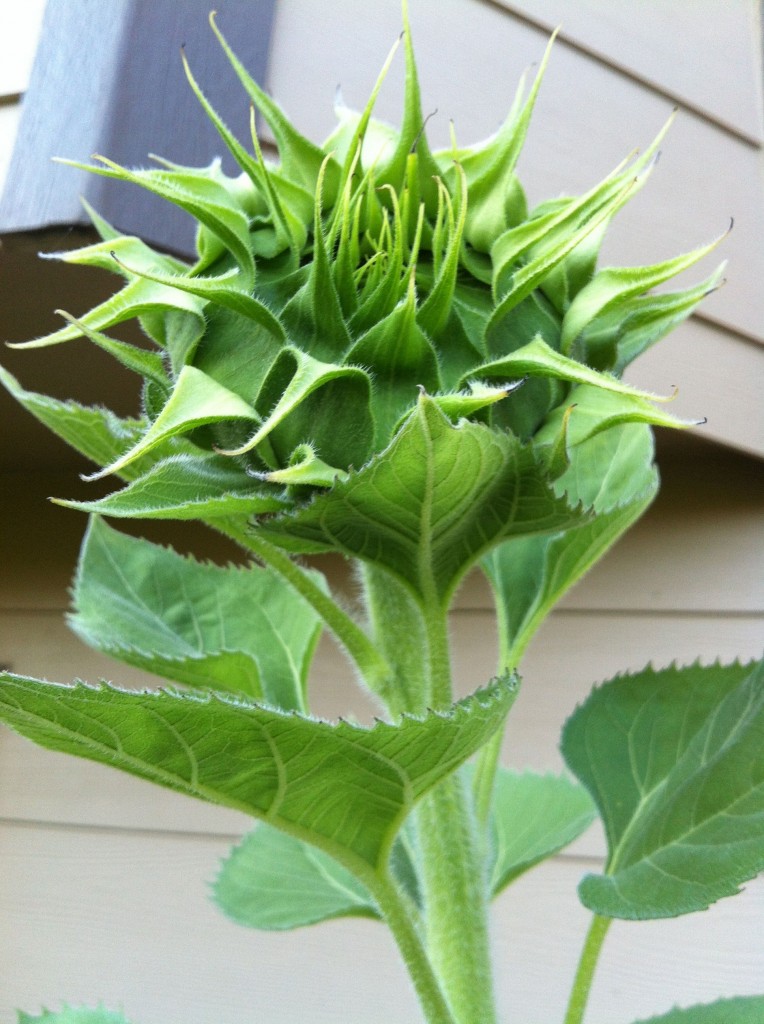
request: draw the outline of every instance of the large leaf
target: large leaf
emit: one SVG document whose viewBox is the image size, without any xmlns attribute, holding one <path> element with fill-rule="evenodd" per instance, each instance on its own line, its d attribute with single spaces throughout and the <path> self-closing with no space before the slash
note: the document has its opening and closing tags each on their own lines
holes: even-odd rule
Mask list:
<svg viewBox="0 0 764 1024">
<path fill-rule="evenodd" d="M 740 884 L 764 869 L 764 661 L 752 667 L 741 665 L 654 669 L 615 679 L 597 689 L 564 726 L 562 749 L 569 766 L 594 796 L 605 826 L 609 852 L 604 875 L 585 877 L 579 890 L 583 903 L 599 915 L 632 919 L 668 917 L 707 908 L 712 902 L 738 892 Z"/>
<path fill-rule="evenodd" d="M 291 587 L 266 568 L 206 565 L 148 541 L 121 534 L 94 516 L 85 537 L 74 587 L 74 612 L 69 624 L 86 643 L 119 659 L 184 684 L 236 692 L 287 709 L 305 710 L 304 691 L 308 668 L 321 629 L 317 615 Z"/>
<path fill-rule="evenodd" d="M 263 529 L 278 542 L 304 550 L 337 550 L 383 567 L 405 581 L 417 598 L 427 604 L 446 604 L 459 580 L 483 552 L 505 537 L 531 532 L 552 531 L 582 521 L 583 513 L 571 510 L 563 499 L 555 498 L 547 483 L 546 474 L 531 449 L 510 435 L 464 421 L 453 427 L 431 399 L 422 394 L 416 408 L 384 453 L 296 513 L 273 519 Z"/>
<path fill-rule="evenodd" d="M 17 1020 L 17 1024 L 129 1024 L 128 1019 L 118 1012 L 110 1011 L 102 1007 L 94 1008 L 65 1006 L 59 1011 L 43 1010 L 40 1016 L 33 1016 L 19 1011 Z"/>
<path fill-rule="evenodd" d="M 676 1008 L 665 1014 L 636 1022 L 634 1024 L 760 1024 L 764 1019 L 764 996 L 748 996 L 719 1000 L 711 1004 L 700 1004 L 685 1008 Z"/>
<path fill-rule="evenodd" d="M 322 851 L 262 823 L 235 847 L 222 865 L 213 890 L 216 903 L 231 919 L 246 926 L 263 930 L 287 930 L 342 916 L 379 917 L 379 912 L 365 887 L 335 860 Z"/>
<path fill-rule="evenodd" d="M 355 874 L 368 878 L 386 863 L 397 831 L 417 801 L 480 748 L 501 727 L 517 690 L 514 681 L 506 678 L 441 712 L 366 729 L 341 721 L 334 725 L 216 693 L 129 692 L 106 686 L 65 686 L 0 672 L 0 720 L 42 746 L 107 764 L 187 795 L 242 811 L 326 851 Z"/>
<path fill-rule="evenodd" d="M 523 873 L 571 843 L 590 825 L 597 814 L 586 789 L 563 777 L 500 769 L 497 775 L 492 805 L 491 829 L 494 851 L 489 884 L 491 892 L 496 895 Z"/>
</svg>

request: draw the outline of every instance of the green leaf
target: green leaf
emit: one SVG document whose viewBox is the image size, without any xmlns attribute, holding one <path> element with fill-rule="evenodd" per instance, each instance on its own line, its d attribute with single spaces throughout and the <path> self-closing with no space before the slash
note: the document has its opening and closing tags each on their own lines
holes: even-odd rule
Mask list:
<svg viewBox="0 0 764 1024">
<path fill-rule="evenodd" d="M 406 184 L 417 200 L 411 205 L 416 210 L 420 200 L 424 202 L 429 215 L 434 216 L 437 209 L 438 193 L 436 179 L 439 175 L 439 168 L 430 150 L 425 131 L 425 120 L 422 112 L 420 88 L 407 9 L 403 7 L 405 63 L 404 109 L 400 128 L 393 153 L 376 172 L 377 184 L 390 183 L 399 194 Z"/>
<path fill-rule="evenodd" d="M 506 666 L 517 666 L 531 638 L 561 597 L 595 564 L 647 509 L 657 492 L 657 474 L 653 471 L 653 486 L 643 495 L 627 503 L 598 514 L 585 524 L 557 534 L 524 536 L 506 541 L 484 556 L 480 563 L 494 591 L 502 653 Z"/>
<path fill-rule="evenodd" d="M 204 302 L 197 297 L 155 282 L 145 277 L 136 278 L 135 273 L 174 274 L 186 272 L 188 268 L 181 262 L 156 253 L 137 238 L 126 236 L 72 251 L 48 254 L 46 258 L 59 259 L 68 263 L 97 267 L 122 274 L 128 282 L 122 289 L 65 327 L 41 338 L 11 346 L 20 349 L 45 347 L 81 337 L 89 331 L 102 331 L 136 317 L 156 317 L 160 313 L 177 318 L 180 313 L 185 315 L 183 347 L 190 350 L 202 334 L 204 327 Z M 168 348 L 175 361 L 172 341 L 155 331 L 150 334 L 158 343 Z M 135 270 L 129 272 L 122 261 L 127 260 Z"/>
<path fill-rule="evenodd" d="M 100 332 L 93 330 L 64 311 L 59 310 L 58 313 L 71 325 L 75 327 L 92 342 L 110 354 L 125 367 L 157 385 L 161 391 L 169 392 L 171 384 L 162 357 L 157 353 L 111 338 Z"/>
<path fill-rule="evenodd" d="M 365 887 L 349 872 L 324 852 L 264 824 L 259 824 L 230 854 L 223 864 L 213 887 L 214 900 L 227 916 L 240 924 L 262 930 L 287 930 L 338 917 L 357 916 L 379 918 L 379 912 Z"/>
<path fill-rule="evenodd" d="M 127 1018 L 120 1013 L 109 1011 L 102 1007 L 94 1008 L 65 1006 L 59 1011 L 44 1010 L 40 1016 L 33 1016 L 19 1011 L 17 1020 L 17 1024 L 130 1024 Z"/>
<path fill-rule="evenodd" d="M 38 420 L 75 449 L 100 466 L 113 462 L 136 444 L 146 426 L 144 421 L 132 419 L 123 419 L 106 409 L 86 407 L 72 401 L 63 401 L 23 389 L 12 374 L 0 366 L 0 381 L 11 395 Z M 129 478 L 131 471 L 137 472 L 136 465 L 123 471 L 122 475 Z"/>
<path fill-rule="evenodd" d="M 110 517 L 179 520 L 207 520 L 224 517 L 243 517 L 279 511 L 287 507 L 287 503 L 270 490 L 265 493 L 249 475 L 229 460 L 219 456 L 201 452 L 197 455 L 179 454 L 163 459 L 122 489 L 102 498 L 90 501 L 54 500 L 63 506 Z"/>
<path fill-rule="evenodd" d="M 498 238 L 490 250 L 494 266 L 493 288 L 496 307 L 487 326 L 489 333 L 499 328 L 508 313 L 532 292 L 550 274 L 581 245 L 590 246 L 592 236 L 598 237 L 601 230 L 631 197 L 644 178 L 628 178 L 616 173 L 588 194 L 558 209 L 524 222 Z M 516 262 L 527 254 L 527 262 Z"/>
<path fill-rule="evenodd" d="M 268 372 L 258 396 L 256 405 L 263 418 L 254 434 L 240 447 L 221 450 L 223 454 L 231 456 L 241 455 L 253 450 L 267 439 L 282 467 L 289 464 L 294 451 L 299 445 L 309 444 L 314 447 L 317 455 L 331 465 L 345 466 L 354 463 L 361 464 L 366 460 L 371 445 L 373 428 L 370 407 L 370 381 L 366 372 L 360 368 L 321 362 L 296 348 L 287 348 L 281 352 Z"/>
<path fill-rule="evenodd" d="M 187 264 L 181 260 L 154 250 L 146 243 L 138 237 L 121 235 L 108 225 L 109 237 L 99 242 L 72 250 L 65 250 L 42 254 L 44 259 L 53 259 L 72 264 L 97 267 L 113 273 L 117 273 L 129 280 L 133 274 L 124 267 L 124 261 L 132 262 L 142 270 L 163 271 L 167 273 L 186 273 L 189 269 Z M 92 217 L 94 211 L 85 204 Z M 101 225 L 105 225 L 105 221 L 100 220 Z"/>
<path fill-rule="evenodd" d="M 422 394 L 416 408 L 388 448 L 359 471 L 296 512 L 270 520 L 260 528 L 277 543 L 307 551 L 337 550 L 387 569 L 407 584 L 415 596 L 426 605 L 446 605 L 458 582 L 481 554 L 506 537 L 531 532 L 551 531 L 582 521 L 583 513 L 571 510 L 563 499 L 555 499 L 533 451 L 508 434 L 493 431 L 482 425 L 463 421 L 454 427 L 431 399 Z"/>
<path fill-rule="evenodd" d="M 290 248 L 293 266 L 299 262 L 299 253 L 306 240 L 306 232 L 288 206 L 284 208 L 279 198 L 278 191 L 274 186 L 274 176 L 264 162 L 255 130 L 254 109 L 251 109 L 251 120 L 252 138 L 257 159 L 252 156 L 233 134 L 208 101 L 194 78 L 184 54 L 182 53 L 184 67 L 188 81 L 208 117 L 212 122 L 239 166 L 245 171 L 256 190 L 267 202 L 272 220 L 272 227 L 258 230 L 252 240 L 253 250 L 256 255 L 263 255 L 270 258 Z M 308 207 L 311 208 L 310 197 L 307 193 Z M 270 246 L 266 241 L 267 237 L 270 241 Z"/>
<path fill-rule="evenodd" d="M 540 285 L 540 289 L 560 316 L 564 315 L 573 299 L 583 287 L 587 285 L 594 275 L 601 245 L 607 232 L 608 223 L 604 222 L 576 246 L 569 255 L 562 260 L 545 276 Z"/>
<path fill-rule="evenodd" d="M 65 686 L 0 672 L 0 720 L 42 746 L 107 764 L 187 795 L 242 811 L 324 850 L 363 879 L 384 866 L 401 823 L 419 799 L 476 752 L 502 726 L 516 689 L 515 681 L 505 678 L 442 712 L 366 729 L 341 721 L 336 725 L 265 707 L 219 693 L 127 692 L 108 686 Z"/>
<path fill-rule="evenodd" d="M 446 223 L 443 242 L 445 249 L 442 256 L 437 249 L 432 255 L 441 262 L 436 277 L 429 293 L 420 306 L 417 315 L 417 321 L 428 336 L 434 338 L 440 336 L 445 327 L 450 314 L 457 283 L 460 256 L 468 203 L 466 180 L 463 170 L 457 166 L 458 179 L 461 187 L 460 192 L 457 216 L 454 220 L 451 198 L 445 186 L 440 182 L 440 204 L 437 217 Z"/>
<path fill-rule="evenodd" d="M 494 897 L 526 871 L 571 843 L 588 828 L 596 816 L 596 810 L 586 790 L 565 777 L 524 772 L 520 773 L 500 768 L 497 774 L 492 802 L 491 833 L 493 845 L 493 859 L 490 870 L 490 889 Z"/>
<path fill-rule="evenodd" d="M 669 917 L 704 909 L 717 900 L 738 892 L 740 884 L 764 869 L 764 661 L 752 666 L 740 665 L 654 669 L 612 680 L 594 692 L 566 723 L 561 747 L 569 766 L 594 796 L 605 826 L 609 849 L 605 875 L 586 876 L 578 891 L 585 905 L 602 916 L 638 919 Z"/>
<path fill-rule="evenodd" d="M 204 333 L 189 361 L 198 369 L 253 406 L 264 379 L 284 346 L 269 329 L 228 309 L 212 305 L 206 310 L 206 320 Z"/>
<path fill-rule="evenodd" d="M 68 619 L 72 628 L 87 644 L 123 661 L 187 685 L 231 691 L 289 710 L 304 710 L 307 672 L 320 632 L 320 620 L 300 596 L 270 570 L 253 566 L 242 568 L 201 563 L 163 547 L 119 533 L 94 516 L 84 540 L 73 591 L 74 614 Z"/>
<path fill-rule="evenodd" d="M 249 222 L 245 212 L 230 190 L 223 184 L 222 175 L 214 173 L 214 169 L 179 168 L 173 169 L 129 170 L 102 156 L 94 156 L 104 166 L 94 166 L 67 160 L 61 162 L 88 172 L 138 185 L 183 209 L 209 230 L 230 252 L 239 266 L 248 288 L 253 285 L 255 277 L 254 261 L 249 242 Z"/>
<path fill-rule="evenodd" d="M 185 433 L 200 425 L 236 419 L 259 422 L 260 418 L 253 408 L 238 396 L 195 367 L 188 365 L 183 367 L 170 397 L 162 411 L 136 445 L 98 473 L 92 475 L 89 479 L 97 479 L 108 474 L 120 472 L 129 464 L 179 434 Z"/>
<path fill-rule="evenodd" d="M 350 345 L 351 339 L 344 317 L 341 300 L 336 285 L 321 219 L 323 172 L 317 187 L 315 200 L 313 257 L 307 269 L 307 278 L 304 285 L 285 306 L 280 315 L 290 341 L 305 352 L 325 361 L 334 361 L 340 358 Z"/>
<path fill-rule="evenodd" d="M 561 340 L 561 351 L 567 354 L 571 352 L 578 337 L 595 317 L 605 312 L 619 311 L 625 315 L 628 310 L 630 300 L 665 282 L 690 267 L 714 249 L 721 242 L 721 237 L 708 245 L 657 264 L 644 267 L 606 268 L 597 272 L 592 281 L 580 291 L 566 312 L 563 322 Z"/>
<path fill-rule="evenodd" d="M 585 328 L 582 336 L 585 352 L 595 351 L 615 342 L 616 360 L 612 371 L 620 376 L 628 365 L 641 354 L 672 331 L 692 313 L 704 298 L 722 284 L 721 275 L 724 268 L 724 263 L 716 271 L 698 285 L 681 291 L 633 298 L 625 314 L 619 310 L 609 311 L 598 316 Z"/>
<path fill-rule="evenodd" d="M 108 299 L 79 318 L 77 327 L 72 324 L 46 336 L 29 342 L 14 344 L 10 347 L 24 349 L 45 347 L 82 337 L 86 328 L 95 331 L 103 331 L 123 322 L 145 314 L 154 314 L 159 311 L 175 314 L 180 310 L 191 315 L 196 339 L 200 338 L 203 330 L 203 303 L 195 297 L 186 296 L 187 302 L 180 298 L 183 293 L 144 279 L 132 281 Z M 192 342 L 187 342 L 186 347 L 192 347 Z"/>
<path fill-rule="evenodd" d="M 346 479 L 348 475 L 346 471 L 333 467 L 316 456 L 313 446 L 307 443 L 302 443 L 295 448 L 290 458 L 288 468 L 254 474 L 259 478 L 266 480 L 270 483 L 278 483 L 289 486 L 299 486 L 304 485 L 324 487 L 330 487 L 339 479 Z"/>
<path fill-rule="evenodd" d="M 628 385 L 612 375 L 598 372 L 577 361 L 562 355 L 549 346 L 541 337 L 536 337 L 532 341 L 515 351 L 496 360 L 478 367 L 464 378 L 480 380 L 515 379 L 528 375 L 553 378 L 576 384 L 593 386 L 645 404 L 666 400 Z M 679 425 L 679 421 L 668 417 L 672 425 Z M 655 415 L 659 417 L 664 415 L 656 411 Z"/>
<path fill-rule="evenodd" d="M 468 185 L 466 240 L 478 251 L 487 253 L 502 228 L 510 226 L 514 218 L 508 216 L 507 198 L 517 186 L 514 170 L 527 135 L 533 110 L 550 55 L 556 32 L 548 44 L 527 99 L 523 102 L 525 79 L 521 80 L 513 103 L 506 119 L 498 133 L 485 144 L 464 152 L 450 154 L 463 166 Z"/>
<path fill-rule="evenodd" d="M 406 297 L 388 316 L 381 320 L 360 338 L 346 355 L 348 361 L 368 369 L 374 377 L 375 389 L 373 405 L 376 431 L 375 447 L 379 448 L 387 443 L 397 422 L 415 403 L 418 385 L 431 393 L 440 391 L 440 376 L 435 351 L 417 322 L 416 297 L 412 282 Z"/>
<path fill-rule="evenodd" d="M 363 174 L 363 167 L 368 162 L 372 167 L 380 157 L 377 132 L 382 131 L 384 142 L 389 142 L 396 133 L 392 127 L 374 120 L 371 116 L 378 96 L 400 43 L 399 38 L 393 45 L 375 82 L 363 111 L 354 111 L 345 105 L 339 92 L 335 98 L 334 112 L 339 123 L 320 148 L 326 153 L 332 153 L 342 165 L 342 190 L 343 199 L 349 195 L 349 189 L 356 171 Z M 347 208 L 340 210 L 344 204 L 338 202 L 336 214 L 344 216 Z"/>
<path fill-rule="evenodd" d="M 224 307 L 260 325 L 279 343 L 283 343 L 285 339 L 284 331 L 277 317 L 262 303 L 252 297 L 242 276 L 240 269 L 235 268 L 216 276 L 195 276 L 161 273 L 144 270 L 125 265 L 130 273 L 157 284 L 189 294 Z"/>
<path fill-rule="evenodd" d="M 721 999 L 711 1004 L 700 1004 L 682 1009 L 677 1007 L 665 1014 L 636 1022 L 633 1024 L 760 1024 L 764 1019 L 764 996 L 750 996 L 725 999 Z"/>
<path fill-rule="evenodd" d="M 325 154 L 319 147 L 298 132 L 278 105 L 251 77 L 229 46 L 215 22 L 215 11 L 210 14 L 210 23 L 231 65 L 252 102 L 265 119 L 275 138 L 283 171 L 288 178 L 307 189 L 312 194 L 315 190 L 316 184 Z M 337 186 L 340 168 L 333 159 L 327 167 L 327 180 L 331 187 L 329 197 L 333 201 Z"/>
<path fill-rule="evenodd" d="M 653 464 L 654 442 L 652 430 L 644 423 L 618 423 L 601 430 L 613 406 L 606 394 L 588 389 L 586 403 L 577 404 L 570 415 L 567 426 L 568 466 L 555 480 L 554 487 L 556 493 L 565 495 L 571 504 L 580 502 L 602 514 L 643 498 L 655 488 L 657 473 Z M 564 412 L 557 409 L 536 436 L 536 441 L 545 445 L 545 451 L 550 452 L 554 441 L 564 427 Z M 617 410 L 620 404 L 618 399 L 614 404 Z"/>
</svg>

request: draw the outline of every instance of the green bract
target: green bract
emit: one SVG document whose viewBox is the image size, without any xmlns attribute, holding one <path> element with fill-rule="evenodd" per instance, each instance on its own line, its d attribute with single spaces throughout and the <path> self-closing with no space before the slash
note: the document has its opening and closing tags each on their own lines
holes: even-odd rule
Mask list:
<svg viewBox="0 0 764 1024">
<path fill-rule="evenodd" d="M 595 271 L 598 248 L 608 222 L 646 180 L 658 142 L 581 197 L 557 199 L 529 211 L 515 170 L 548 54 L 526 98 L 522 84 L 503 128 L 482 145 L 432 152 L 426 137 L 410 33 L 405 31 L 406 87 L 401 131 L 374 121 L 371 110 L 393 53 L 361 115 L 340 107 L 337 128 L 321 148 L 304 138 L 246 72 L 210 19 L 237 76 L 277 142 L 279 163 L 265 161 L 253 131 L 252 151 L 234 138 L 204 97 L 187 66 L 189 82 L 242 171 L 238 177 L 226 177 L 217 162 L 202 170 L 162 163 L 157 170 L 127 170 L 102 157 L 93 172 L 140 185 L 186 210 L 197 220 L 197 261 L 191 266 L 118 234 L 94 214 L 103 242 L 57 256 L 69 262 L 107 267 L 125 277 L 125 286 L 115 297 L 32 346 L 52 345 L 85 335 L 143 378 L 143 417 L 139 424 L 103 421 L 112 443 L 94 451 L 86 410 L 77 413 L 84 429 L 65 432 L 61 414 L 47 420 L 102 467 L 94 476 L 115 473 L 131 484 L 94 508 L 111 515 L 249 517 L 282 512 L 268 533 L 278 542 L 290 535 L 290 514 L 317 492 L 351 477 L 402 434 L 423 392 L 446 423 L 479 422 L 497 434 L 511 434 L 527 452 L 523 458 L 558 475 L 598 431 L 631 422 L 678 425 L 647 397 L 619 382 L 622 368 L 682 319 L 718 279 L 718 272 L 695 288 L 655 297 L 644 294 L 704 256 L 710 246 L 653 267 Z M 103 331 L 135 317 L 159 351 L 151 353 L 109 338 Z M 39 414 L 39 400 L 4 378 L 17 397 Z"/>
</svg>

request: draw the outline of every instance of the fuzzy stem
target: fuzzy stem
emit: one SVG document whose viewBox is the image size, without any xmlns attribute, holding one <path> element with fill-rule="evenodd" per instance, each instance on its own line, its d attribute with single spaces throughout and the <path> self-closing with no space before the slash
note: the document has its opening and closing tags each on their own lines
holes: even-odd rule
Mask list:
<svg viewBox="0 0 764 1024">
<path fill-rule="evenodd" d="M 258 535 L 256 531 L 238 531 L 235 536 L 266 565 L 280 576 L 311 605 L 348 654 L 371 689 L 380 690 L 390 675 L 390 668 L 384 657 L 357 623 L 339 607 L 325 591 L 283 551 Z"/>
<path fill-rule="evenodd" d="M 420 606 L 402 582 L 386 571 L 370 563 L 362 563 L 358 570 L 368 617 L 370 634 L 376 646 L 390 666 L 390 674 L 379 694 L 393 717 L 406 713 L 420 716 L 426 713 L 430 698 L 423 681 L 426 677 L 426 662 L 427 642 L 424 623 Z"/>
<path fill-rule="evenodd" d="M 413 982 L 428 1024 L 457 1024 L 457 1020 L 452 1014 L 421 940 L 404 901 L 391 877 L 376 875 L 373 883 L 367 883 L 394 938 Z"/>
<path fill-rule="evenodd" d="M 418 835 L 422 858 L 422 884 L 428 949 L 435 969 L 442 982 L 455 1017 L 459 1024 L 493 1024 L 496 1020 L 491 973 L 488 928 L 488 905 L 483 846 L 475 821 L 470 795 L 460 775 L 455 774 L 440 784 L 423 800 L 417 813 Z M 425 612 L 428 639 L 429 695 L 434 708 L 444 708 L 452 701 L 451 688 L 447 612 L 431 605 Z"/>
<path fill-rule="evenodd" d="M 422 856 L 422 882 L 428 950 L 436 972 L 441 979 L 456 1020 L 461 1024 L 494 1024 L 496 1019 L 491 972 L 487 917 L 488 906 L 484 859 L 463 779 L 457 773 L 446 780 L 424 799 L 417 814 L 418 838 Z"/>
<path fill-rule="evenodd" d="M 600 952 L 612 920 L 598 915 L 594 915 L 585 941 L 574 982 L 564 1024 L 583 1024 L 584 1015 Z"/>
</svg>

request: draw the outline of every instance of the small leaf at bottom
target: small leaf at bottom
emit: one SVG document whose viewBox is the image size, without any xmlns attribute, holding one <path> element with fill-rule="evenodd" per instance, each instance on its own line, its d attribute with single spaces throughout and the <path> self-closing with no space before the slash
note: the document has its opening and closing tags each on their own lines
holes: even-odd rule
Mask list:
<svg viewBox="0 0 764 1024">
<path fill-rule="evenodd" d="M 40 1016 L 31 1016 L 19 1010 L 17 1024 L 131 1024 L 123 1014 L 102 1008 L 74 1007 L 64 1006 L 60 1011 L 54 1012 L 44 1009 Z"/>
<path fill-rule="evenodd" d="M 263 930 L 286 930 L 341 916 L 380 917 L 368 892 L 346 869 L 320 850 L 262 823 L 235 847 L 223 863 L 213 888 L 214 900 L 227 916 L 243 925 Z"/>
<path fill-rule="evenodd" d="M 583 787 L 564 777 L 500 769 L 496 781 L 492 807 L 492 831 L 495 854 L 490 880 L 491 891 L 495 896 L 520 875 L 573 841 L 590 825 L 596 815 L 593 802 Z"/>
<path fill-rule="evenodd" d="M 749 996 L 718 1000 L 711 1004 L 700 1004 L 683 1009 L 676 1008 L 663 1015 L 636 1022 L 634 1024 L 761 1024 L 764 1020 L 764 996 Z"/>
</svg>

